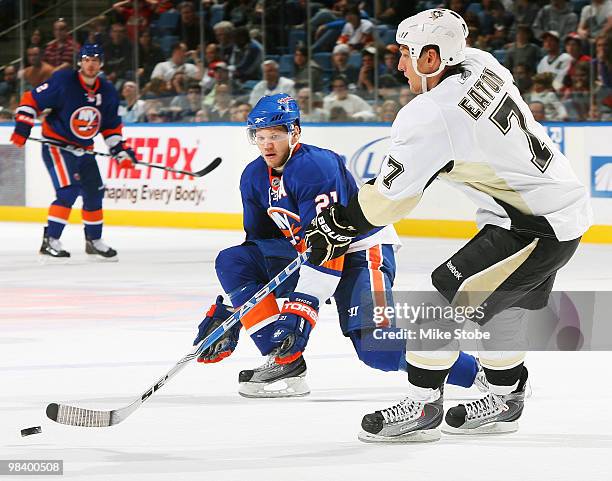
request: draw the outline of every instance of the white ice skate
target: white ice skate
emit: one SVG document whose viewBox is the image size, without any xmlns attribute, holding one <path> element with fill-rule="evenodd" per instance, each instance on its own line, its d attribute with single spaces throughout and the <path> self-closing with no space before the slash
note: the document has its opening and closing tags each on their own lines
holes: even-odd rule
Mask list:
<svg viewBox="0 0 612 481">
<path fill-rule="evenodd" d="M 305 380 L 307 370 L 306 363 L 302 355 L 290 364 L 277 364 L 275 361 L 276 353 L 272 353 L 263 365 L 254 369 L 241 371 L 239 375 L 239 394 L 245 397 L 254 398 L 280 398 L 305 396 L 310 393 L 310 389 Z"/>
</svg>

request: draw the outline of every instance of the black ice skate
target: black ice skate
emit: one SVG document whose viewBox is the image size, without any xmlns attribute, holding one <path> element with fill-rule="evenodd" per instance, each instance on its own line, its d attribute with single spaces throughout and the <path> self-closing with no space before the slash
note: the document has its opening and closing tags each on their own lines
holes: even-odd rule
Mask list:
<svg viewBox="0 0 612 481">
<path fill-rule="evenodd" d="M 239 373 L 239 394 L 245 397 L 254 398 L 272 398 L 295 397 L 304 396 L 310 394 L 310 389 L 305 380 L 307 368 L 304 358 L 301 356 L 290 364 L 277 364 L 275 361 L 276 353 L 274 352 L 269 355 L 267 362 L 260 367 L 250 370 L 244 370 Z"/>
<path fill-rule="evenodd" d="M 90 240 L 92 239 L 86 239 L 85 251 L 90 257 L 90 259 L 103 261 L 110 262 L 114 262 L 118 260 L 117 251 L 113 249 L 107 245 L 100 239 Z"/>
<path fill-rule="evenodd" d="M 518 420 L 523 412 L 525 393 L 528 375 L 527 369 L 523 367 L 520 380 L 516 390 L 507 395 L 497 395 L 490 392 L 483 398 L 453 407 L 448 410 L 445 417 L 445 424 L 441 427 L 442 431 L 448 434 L 462 434 L 466 435 L 483 434 L 497 434 L 514 432 L 518 430 Z"/>
<path fill-rule="evenodd" d="M 49 259 L 53 259 L 66 260 L 71 257 L 70 253 L 63 249 L 62 245 L 59 239 L 52 238 L 47 235 L 47 228 L 44 229 L 43 240 L 39 252 L 43 260 Z"/>
<path fill-rule="evenodd" d="M 388 408 L 364 416 L 361 424 L 362 430 L 358 436 L 359 440 L 369 443 L 403 443 L 436 441 L 440 439 L 440 432 L 438 428 L 443 419 L 443 395 L 441 390 L 436 390 L 428 401 L 416 401 L 409 396 L 397 404 Z"/>
</svg>

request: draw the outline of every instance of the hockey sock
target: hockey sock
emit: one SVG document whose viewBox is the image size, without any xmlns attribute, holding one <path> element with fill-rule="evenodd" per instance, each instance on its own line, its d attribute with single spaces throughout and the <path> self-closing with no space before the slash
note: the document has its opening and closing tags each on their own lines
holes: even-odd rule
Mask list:
<svg viewBox="0 0 612 481">
<path fill-rule="evenodd" d="M 95 240 L 102 238 L 103 218 L 103 210 L 99 209 L 91 211 L 90 210 L 82 209 L 82 219 L 84 226 L 85 235 L 87 239 Z"/>
<path fill-rule="evenodd" d="M 65 226 L 67 223 L 71 212 L 71 208 L 64 205 L 61 201 L 55 200 L 49 208 L 48 215 L 47 228 L 46 232 L 49 237 L 59 239 Z"/>
</svg>

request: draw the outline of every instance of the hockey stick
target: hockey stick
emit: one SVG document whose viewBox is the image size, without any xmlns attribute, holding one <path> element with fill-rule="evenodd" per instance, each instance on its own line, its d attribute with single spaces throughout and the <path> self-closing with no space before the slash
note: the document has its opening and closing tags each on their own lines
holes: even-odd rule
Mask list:
<svg viewBox="0 0 612 481">
<path fill-rule="evenodd" d="M 222 160 L 220 157 L 216 157 L 211 163 L 201 170 L 196 172 L 191 172 L 146 162 L 138 161 L 135 162 L 136 164 L 163 170 L 170 172 L 183 174 L 195 177 L 201 177 L 207 175 L 215 169 L 221 164 Z M 43 144 L 54 146 L 72 153 L 76 155 L 90 154 L 98 156 L 113 157 L 113 155 L 109 153 L 88 150 L 83 148 L 65 144 L 58 143 L 44 139 L 29 137 L 29 139 Z"/>
<path fill-rule="evenodd" d="M 212 345 L 229 329 L 262 300 L 290 277 L 307 258 L 309 250 L 300 255 L 275 277 L 246 302 L 225 321 L 205 338 L 201 343 L 179 361 L 153 385 L 146 390 L 142 395 L 127 406 L 119 409 L 108 411 L 86 409 L 58 403 L 50 403 L 46 409 L 46 414 L 49 419 L 62 424 L 87 427 L 106 427 L 120 423 L 124 420 L 181 370 L 191 361 Z"/>
</svg>

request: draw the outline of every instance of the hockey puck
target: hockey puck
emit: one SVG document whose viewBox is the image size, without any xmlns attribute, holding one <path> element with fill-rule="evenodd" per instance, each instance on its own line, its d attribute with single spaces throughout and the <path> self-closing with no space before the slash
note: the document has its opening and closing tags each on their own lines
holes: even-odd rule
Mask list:
<svg viewBox="0 0 612 481">
<path fill-rule="evenodd" d="M 34 427 L 26 428 L 21 430 L 21 433 L 22 437 L 29 436 L 29 435 L 38 434 L 42 432 L 42 430 L 41 426 L 36 426 Z"/>
</svg>

